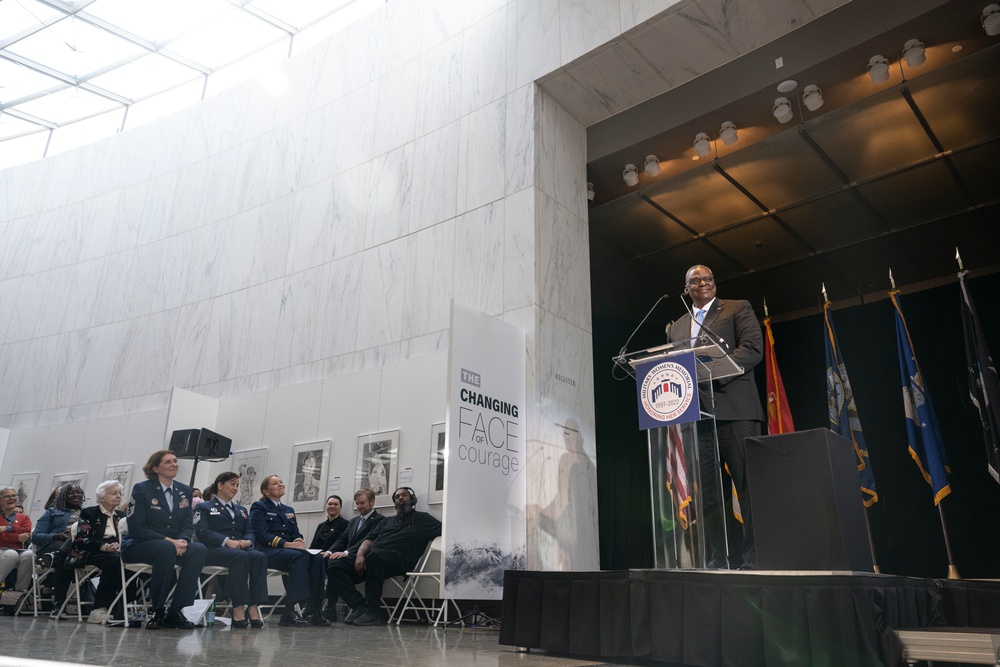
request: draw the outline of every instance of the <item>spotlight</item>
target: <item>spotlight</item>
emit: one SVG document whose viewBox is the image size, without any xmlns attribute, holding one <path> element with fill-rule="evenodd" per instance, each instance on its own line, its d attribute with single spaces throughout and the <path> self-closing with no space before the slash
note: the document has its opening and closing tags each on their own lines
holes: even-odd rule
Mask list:
<svg viewBox="0 0 1000 667">
<path fill-rule="evenodd" d="M 792 120 L 793 114 L 790 101 L 785 97 L 778 97 L 775 101 L 772 111 L 774 116 L 780 123 L 784 124 Z"/>
<path fill-rule="evenodd" d="M 644 164 L 644 171 L 651 177 L 657 176 L 660 172 L 660 164 L 656 155 L 647 155 Z"/>
<path fill-rule="evenodd" d="M 593 182 L 587 182 L 587 197 L 588 201 L 594 201 L 596 195 L 593 186 Z"/>
<path fill-rule="evenodd" d="M 981 24 L 987 35 L 994 36 L 1000 34 L 1000 4 L 992 4 L 984 8 L 981 18 Z"/>
<path fill-rule="evenodd" d="M 634 164 L 627 164 L 623 172 L 623 179 L 627 186 L 632 187 L 638 184 L 639 180 L 637 169 Z"/>
<path fill-rule="evenodd" d="M 698 156 L 703 157 L 708 156 L 711 150 L 711 147 L 708 135 L 705 133 L 698 133 L 693 143 L 694 148 Z"/>
<path fill-rule="evenodd" d="M 738 140 L 737 128 L 734 123 L 727 121 L 722 124 L 719 135 L 725 145 L 731 145 L 737 142 Z"/>
<path fill-rule="evenodd" d="M 804 88 L 804 91 L 802 97 L 804 105 L 811 111 L 816 111 L 823 106 L 824 100 L 821 89 L 815 85 L 809 85 Z"/>
<path fill-rule="evenodd" d="M 909 67 L 914 68 L 926 63 L 925 45 L 917 39 L 911 39 L 906 42 L 903 48 L 903 57 Z"/>
<path fill-rule="evenodd" d="M 881 55 L 876 55 L 871 58 L 868 64 L 868 71 L 873 83 L 878 84 L 887 81 L 889 77 L 889 64 L 887 59 Z"/>
</svg>

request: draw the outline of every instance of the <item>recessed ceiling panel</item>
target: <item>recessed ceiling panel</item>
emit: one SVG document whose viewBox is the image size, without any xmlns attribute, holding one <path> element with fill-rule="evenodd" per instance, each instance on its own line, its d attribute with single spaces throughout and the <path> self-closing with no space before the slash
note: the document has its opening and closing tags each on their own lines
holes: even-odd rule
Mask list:
<svg viewBox="0 0 1000 667">
<path fill-rule="evenodd" d="M 682 174 L 675 178 L 647 190 L 647 194 L 659 205 L 699 233 L 705 233 L 752 217 L 761 213 L 761 209 L 710 166 L 706 166 Z"/>
<path fill-rule="evenodd" d="M 756 270 L 807 255 L 810 251 L 771 217 L 766 217 L 710 236 L 711 241 L 724 251 L 750 270 Z"/>
<path fill-rule="evenodd" d="M 919 274 L 915 276 L 901 274 L 897 280 L 898 284 L 957 273 L 958 265 L 955 259 L 955 249 L 959 249 L 966 267 L 976 267 L 996 264 L 1000 247 L 1000 205 L 972 212 L 965 213 L 949 219 L 909 228 L 896 234 L 919 260 Z"/>
<path fill-rule="evenodd" d="M 703 241 L 695 241 L 649 255 L 644 259 L 670 277 L 672 281 L 670 290 L 683 290 L 684 278 L 687 270 L 693 265 L 700 264 L 708 266 L 719 282 L 744 274 L 744 268 L 738 265 L 723 253 L 711 245 Z"/>
<path fill-rule="evenodd" d="M 590 225 L 593 232 L 602 236 L 635 254 L 640 255 L 689 239 L 693 236 L 668 217 L 637 195 L 617 199 L 608 204 L 592 209 L 590 213 Z"/>
<path fill-rule="evenodd" d="M 984 204 L 1000 200 L 1000 140 L 994 139 L 989 142 L 968 150 L 955 153 L 951 159 L 961 178 L 969 189 L 978 204 Z"/>
<path fill-rule="evenodd" d="M 779 208 L 840 187 L 842 182 L 798 132 L 783 132 L 748 147 L 719 161 L 725 171 L 769 208 Z"/>
<path fill-rule="evenodd" d="M 605 268 L 611 267 L 630 260 L 634 255 L 630 252 L 618 246 L 614 243 L 597 234 L 591 233 L 590 238 L 590 262 L 591 272 L 599 271 Z"/>
<path fill-rule="evenodd" d="M 889 289 L 889 268 L 893 270 L 894 276 L 908 276 L 917 275 L 921 269 L 920 260 L 898 234 L 879 237 L 860 244 L 829 252 L 824 256 L 831 265 L 850 278 L 857 294 Z M 829 294 L 832 300 L 849 296 Z"/>
<path fill-rule="evenodd" d="M 887 231 L 887 227 L 857 193 L 851 190 L 845 190 L 784 210 L 780 214 L 781 219 L 813 248 L 818 251 L 828 250 L 875 236 Z"/>
<path fill-rule="evenodd" d="M 942 159 L 859 186 L 858 191 L 893 229 L 943 217 L 964 210 L 972 205 L 960 188 L 958 182 L 949 170 Z"/>
<path fill-rule="evenodd" d="M 630 294 L 638 303 L 647 302 L 651 304 L 664 293 L 672 290 L 670 279 L 650 263 L 640 259 L 634 259 L 615 267 L 614 271 L 595 271 L 592 275 L 592 282 L 624 294 Z"/>
<path fill-rule="evenodd" d="M 851 181 L 866 179 L 895 169 L 901 165 L 913 164 L 936 154 L 936 150 L 898 89 L 892 88 L 849 106 L 838 109 L 805 123 L 805 129 L 819 146 Z"/>
<path fill-rule="evenodd" d="M 1000 50 L 994 48 L 981 51 L 955 63 L 951 67 L 931 72 L 913 81 L 908 84 L 914 99 L 938 139 L 946 150 L 953 150 L 974 142 L 981 138 L 1000 134 L 1000 76 L 983 76 L 983 71 L 1000 72 Z"/>
</svg>

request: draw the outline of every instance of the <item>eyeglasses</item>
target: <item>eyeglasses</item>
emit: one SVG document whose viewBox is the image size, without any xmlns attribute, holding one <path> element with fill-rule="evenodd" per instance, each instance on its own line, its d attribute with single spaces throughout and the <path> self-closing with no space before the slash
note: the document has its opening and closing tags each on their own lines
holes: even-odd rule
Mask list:
<svg viewBox="0 0 1000 667">
<path fill-rule="evenodd" d="M 699 285 L 703 283 L 708 284 L 714 283 L 714 276 L 707 276 L 705 277 L 695 277 L 688 280 L 687 284 L 690 286 L 695 286 Z"/>
<path fill-rule="evenodd" d="M 17 495 L 13 495 L 6 495 L 0 496 L 0 499 L 5 500 L 13 499 L 17 499 Z"/>
</svg>

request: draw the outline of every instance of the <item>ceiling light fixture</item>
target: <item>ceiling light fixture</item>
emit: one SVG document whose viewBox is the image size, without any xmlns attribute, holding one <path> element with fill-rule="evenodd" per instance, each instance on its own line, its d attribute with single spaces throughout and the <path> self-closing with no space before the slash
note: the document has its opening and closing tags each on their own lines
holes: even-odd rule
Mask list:
<svg viewBox="0 0 1000 667">
<path fill-rule="evenodd" d="M 882 83 L 888 80 L 889 76 L 889 62 L 883 55 L 877 55 L 870 58 L 867 68 L 871 79 L 874 84 Z"/>
<path fill-rule="evenodd" d="M 737 128 L 734 123 L 727 121 L 722 124 L 719 135 L 725 145 L 732 145 L 738 141 L 738 137 Z"/>
<path fill-rule="evenodd" d="M 823 106 L 824 100 L 821 89 L 815 85 L 809 85 L 804 88 L 802 97 L 803 103 L 809 111 L 816 111 Z"/>
<path fill-rule="evenodd" d="M 705 133 L 698 133 L 695 138 L 693 144 L 695 151 L 699 157 L 704 157 L 708 156 L 711 150 L 711 146 L 708 135 Z"/>
<path fill-rule="evenodd" d="M 644 164 L 644 171 L 651 177 L 657 176 L 660 172 L 660 164 L 656 155 L 647 155 Z"/>
<path fill-rule="evenodd" d="M 918 67 L 926 62 L 925 45 L 918 39 L 910 39 L 904 44 L 903 51 L 903 57 L 909 67 L 913 68 Z"/>
<path fill-rule="evenodd" d="M 637 168 L 634 164 L 627 164 L 623 172 L 623 179 L 626 185 L 630 187 L 633 187 L 638 184 L 639 180 Z"/>
<path fill-rule="evenodd" d="M 594 201 L 596 195 L 593 186 L 593 182 L 587 182 L 587 197 L 588 201 Z"/>
<path fill-rule="evenodd" d="M 793 113 L 790 101 L 785 97 L 780 97 L 775 100 L 772 110 L 774 116 L 780 123 L 785 124 L 792 120 L 793 116 Z"/>
<path fill-rule="evenodd" d="M 798 81 L 789 79 L 782 82 L 777 86 L 777 91 L 781 93 L 788 93 L 794 91 L 798 85 Z"/>
<path fill-rule="evenodd" d="M 984 8 L 981 18 L 981 24 L 987 35 L 994 36 L 1000 34 L 1000 4 L 992 4 Z"/>
</svg>

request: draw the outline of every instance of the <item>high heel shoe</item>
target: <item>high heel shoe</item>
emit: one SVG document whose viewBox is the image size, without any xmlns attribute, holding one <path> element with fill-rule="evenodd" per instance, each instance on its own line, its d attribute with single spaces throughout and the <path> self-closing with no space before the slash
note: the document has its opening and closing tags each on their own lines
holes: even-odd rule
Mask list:
<svg viewBox="0 0 1000 667">
<path fill-rule="evenodd" d="M 262 619 L 256 619 L 250 618 L 249 623 L 251 628 L 260 629 L 264 627 L 264 623 Z"/>
<path fill-rule="evenodd" d="M 239 620 L 232 620 L 232 629 L 244 629 L 250 626 L 247 618 Z"/>
</svg>

